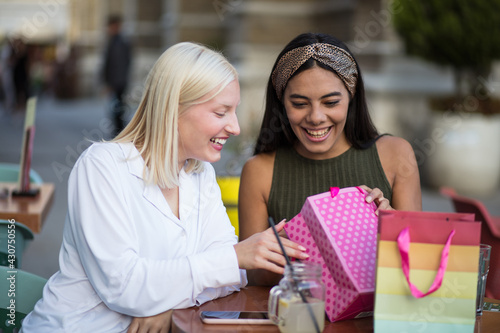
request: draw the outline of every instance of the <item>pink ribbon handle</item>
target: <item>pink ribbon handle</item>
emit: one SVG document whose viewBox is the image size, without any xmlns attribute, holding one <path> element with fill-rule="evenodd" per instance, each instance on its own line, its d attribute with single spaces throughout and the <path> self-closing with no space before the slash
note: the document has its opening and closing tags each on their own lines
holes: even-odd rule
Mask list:
<svg viewBox="0 0 500 333">
<path fill-rule="evenodd" d="M 409 254 L 410 240 L 409 227 L 407 227 L 401 231 L 397 239 L 398 246 L 401 257 L 402 267 L 403 272 L 408 283 L 410 290 L 412 294 L 415 298 L 421 298 L 426 296 L 434 292 L 439 289 L 442 283 L 447 266 L 448 262 L 449 252 L 450 247 L 452 238 L 456 232 L 453 229 L 449 235 L 441 254 L 441 261 L 435 278 L 432 284 L 429 289 L 426 293 L 422 293 L 410 280 L 410 269 Z"/>
<path fill-rule="evenodd" d="M 332 198 L 333 198 L 339 193 L 340 189 L 339 187 L 330 187 L 330 193 Z"/>
</svg>

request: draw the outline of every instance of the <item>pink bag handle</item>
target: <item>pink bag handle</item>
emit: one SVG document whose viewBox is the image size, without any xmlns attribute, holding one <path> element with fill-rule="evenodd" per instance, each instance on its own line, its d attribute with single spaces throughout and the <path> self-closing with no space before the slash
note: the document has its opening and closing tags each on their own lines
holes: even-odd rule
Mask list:
<svg viewBox="0 0 500 333">
<path fill-rule="evenodd" d="M 340 188 L 338 187 L 330 187 L 330 193 L 332 198 L 333 198 L 340 192 Z M 360 192 L 364 194 L 365 192 L 361 187 L 357 186 L 356 187 Z"/>
<path fill-rule="evenodd" d="M 332 198 L 333 198 L 339 193 L 340 189 L 339 187 L 330 187 L 330 193 Z"/>
<path fill-rule="evenodd" d="M 452 230 L 448 237 L 445 245 L 442 251 L 440 265 L 438 271 L 434 280 L 428 291 L 426 293 L 422 293 L 417 287 L 410 282 L 409 270 L 409 254 L 410 240 L 409 227 L 407 227 L 401 231 L 397 239 L 398 246 L 401 257 L 402 267 L 403 272 L 405 276 L 412 294 L 416 298 L 421 298 L 426 296 L 434 292 L 439 289 L 442 283 L 447 266 L 448 262 L 449 252 L 450 247 L 452 238 L 455 234 L 455 230 Z"/>
</svg>

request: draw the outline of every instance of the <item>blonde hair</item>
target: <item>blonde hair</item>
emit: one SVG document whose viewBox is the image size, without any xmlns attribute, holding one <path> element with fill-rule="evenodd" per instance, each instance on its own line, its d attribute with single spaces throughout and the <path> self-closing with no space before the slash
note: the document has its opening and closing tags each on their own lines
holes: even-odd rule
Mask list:
<svg viewBox="0 0 500 333">
<path fill-rule="evenodd" d="M 112 142 L 132 142 L 137 148 L 145 161 L 143 175 L 146 182 L 156 184 L 163 188 L 171 188 L 179 185 L 178 140 L 178 118 L 189 106 L 206 102 L 216 96 L 230 83 L 238 77 L 236 70 L 223 55 L 202 45 L 189 42 L 182 42 L 172 46 L 163 53 L 154 65 L 147 77 L 144 91 L 138 109 L 130 122 L 126 127 Z M 199 172 L 203 170 L 203 165 L 201 161 L 189 159 L 185 167 L 186 172 Z M 214 91 L 209 97 L 201 98 Z"/>
</svg>

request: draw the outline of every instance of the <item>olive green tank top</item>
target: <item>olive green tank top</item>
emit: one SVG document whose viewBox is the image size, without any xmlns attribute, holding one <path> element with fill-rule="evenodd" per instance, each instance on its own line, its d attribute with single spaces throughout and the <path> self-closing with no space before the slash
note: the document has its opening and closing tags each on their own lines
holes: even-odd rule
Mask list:
<svg viewBox="0 0 500 333">
<path fill-rule="evenodd" d="M 299 213 L 307 197 L 313 195 L 329 191 L 330 187 L 337 187 L 341 188 L 362 185 L 372 188 L 376 187 L 383 191 L 385 197 L 391 202 L 392 196 L 392 189 L 386 177 L 380 161 L 376 145 L 375 143 L 371 147 L 361 150 L 352 147 L 344 153 L 334 158 L 323 160 L 314 160 L 306 158 L 300 155 L 292 148 L 280 148 L 276 152 L 272 182 L 268 205 L 268 213 L 277 223 L 283 219 L 289 220 Z"/>
</svg>

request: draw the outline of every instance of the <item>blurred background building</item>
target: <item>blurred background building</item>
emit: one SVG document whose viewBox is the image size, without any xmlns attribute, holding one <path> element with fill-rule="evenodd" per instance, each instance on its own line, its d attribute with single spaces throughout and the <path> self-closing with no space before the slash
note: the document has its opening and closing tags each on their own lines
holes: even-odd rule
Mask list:
<svg viewBox="0 0 500 333">
<path fill-rule="evenodd" d="M 28 45 L 30 53 L 30 73 L 38 88 L 59 98 L 74 98 L 98 95 L 102 87 L 99 80 L 102 50 L 106 39 L 106 19 L 109 14 L 121 14 L 124 19 L 123 30 L 133 43 L 134 55 L 132 82 L 128 91 L 129 102 L 136 103 L 141 96 L 143 80 L 154 62 L 166 47 L 180 41 L 196 41 L 223 51 L 237 68 L 241 76 L 242 102 L 239 113 L 242 129 L 241 141 L 250 140 L 260 124 L 265 86 L 274 60 L 284 45 L 299 33 L 311 31 L 329 33 L 346 42 L 357 56 L 366 79 L 366 86 L 375 121 L 381 130 L 408 137 L 407 127 L 420 127 L 424 117 L 420 117 L 425 110 L 423 95 L 451 91 L 452 79 L 447 71 L 404 56 L 401 44 L 392 27 L 391 14 L 400 9 L 392 7 L 392 2 L 387 0 L 246 0 L 104 0 L 0 0 L 0 39 L 4 40 L 10 35 L 22 36 Z"/>
</svg>

